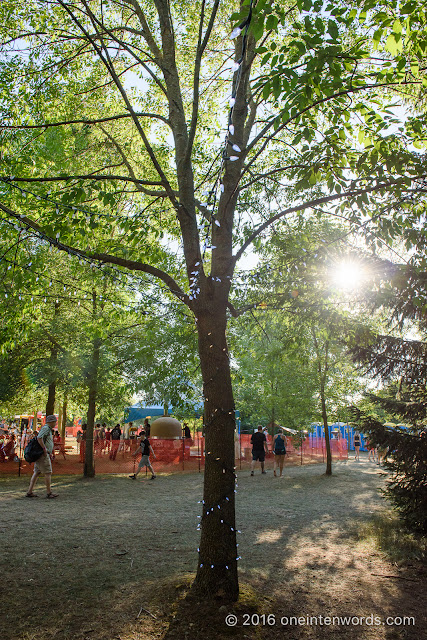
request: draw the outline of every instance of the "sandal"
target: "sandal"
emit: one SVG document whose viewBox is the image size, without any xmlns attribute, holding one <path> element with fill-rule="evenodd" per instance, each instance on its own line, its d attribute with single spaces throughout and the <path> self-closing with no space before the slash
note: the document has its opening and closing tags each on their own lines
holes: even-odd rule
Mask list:
<svg viewBox="0 0 427 640">
<path fill-rule="evenodd" d="M 37 494 L 31 493 L 27 493 L 25 496 L 25 497 L 30 498 L 37 498 L 38 496 Z"/>
<path fill-rule="evenodd" d="M 57 498 L 59 494 L 55 494 L 51 492 L 46 495 L 46 498 L 51 499 Z"/>
</svg>

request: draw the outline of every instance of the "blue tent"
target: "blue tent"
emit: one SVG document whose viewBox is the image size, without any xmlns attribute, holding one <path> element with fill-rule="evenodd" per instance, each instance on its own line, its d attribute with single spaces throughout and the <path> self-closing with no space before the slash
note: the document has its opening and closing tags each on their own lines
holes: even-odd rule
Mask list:
<svg viewBox="0 0 427 640">
<path fill-rule="evenodd" d="M 124 413 L 124 423 L 134 422 L 148 418 L 158 417 L 164 415 L 164 409 L 163 405 L 147 405 L 143 403 L 138 403 L 130 407 L 125 408 Z M 194 409 L 192 413 L 190 409 L 186 415 L 187 419 L 200 418 L 203 414 L 203 405 L 199 404 Z M 238 428 L 240 432 L 240 421 L 239 419 L 240 415 L 239 411 L 236 411 L 235 414 Z M 173 414 L 173 409 L 172 405 L 168 405 L 168 413 Z"/>
<path fill-rule="evenodd" d="M 125 408 L 124 413 L 124 422 L 126 423 L 133 422 L 147 418 L 159 417 L 164 415 L 164 405 L 147 405 L 143 403 L 138 403 L 130 407 Z M 199 418 L 203 413 L 203 405 L 200 405 L 195 408 L 193 412 L 189 410 L 186 416 L 188 418 Z M 168 413 L 173 415 L 174 411 L 173 405 L 168 405 Z"/>
<path fill-rule="evenodd" d="M 124 413 L 124 423 L 134 422 L 139 420 L 143 420 L 148 417 L 160 416 L 164 416 L 164 407 L 161 405 L 153 405 L 149 406 L 141 403 L 138 403 L 130 407 L 125 408 Z M 170 406 L 169 410 L 173 409 Z"/>
<path fill-rule="evenodd" d="M 353 442 L 355 429 L 354 427 L 343 422 L 336 422 L 328 425 L 329 433 L 330 437 L 332 437 L 332 432 L 338 432 L 340 435 L 340 437 L 346 439 L 348 443 L 348 451 L 354 451 L 354 447 Z M 311 425 L 311 429 L 314 436 L 324 437 L 324 428 L 322 424 L 319 423 Z M 367 451 L 366 444 L 366 438 L 362 432 L 361 435 L 361 444 L 360 451 Z"/>
</svg>

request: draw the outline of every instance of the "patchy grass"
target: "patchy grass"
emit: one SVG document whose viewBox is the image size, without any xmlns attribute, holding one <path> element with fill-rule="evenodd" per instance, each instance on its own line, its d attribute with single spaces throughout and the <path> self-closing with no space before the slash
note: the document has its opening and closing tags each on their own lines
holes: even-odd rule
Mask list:
<svg viewBox="0 0 427 640">
<path fill-rule="evenodd" d="M 240 624 L 233 626 L 226 626 L 225 619 L 229 614 L 236 616 L 237 620 L 242 620 L 244 615 L 260 614 L 263 602 L 262 598 L 254 590 L 249 584 L 241 584 L 238 602 L 227 605 L 213 602 L 201 602 L 191 592 L 191 584 L 189 580 L 186 585 L 178 585 L 181 590 L 180 597 L 175 602 L 164 640 L 185 640 L 191 638 L 210 640 L 217 640 L 217 638 L 251 638 L 255 639 L 260 635 L 257 626 L 247 629 Z"/>
<path fill-rule="evenodd" d="M 407 530 L 397 516 L 393 511 L 386 511 L 375 517 L 370 521 L 362 525 L 359 532 L 359 538 L 361 541 L 365 540 L 383 552 L 392 563 L 401 566 L 411 566 L 415 563 L 427 564 L 427 538 L 418 536 Z"/>
<path fill-rule="evenodd" d="M 1 640 L 208 640 L 234 638 L 241 640 L 277 640 L 286 636 L 288 640 L 384 640 L 420 640 L 427 622 L 424 609 L 425 577 L 409 554 L 399 570 L 389 559 L 375 523 L 389 511 L 378 490 L 382 482 L 376 466 L 351 461 L 335 465 L 333 477 L 325 478 L 323 465 L 286 468 L 284 478 L 274 478 L 271 471 L 251 477 L 248 471 L 238 471 L 237 520 L 240 531 L 240 597 L 237 603 L 201 603 L 190 590 L 197 561 L 199 501 L 202 495 L 203 474 L 161 475 L 154 482 L 144 477 L 133 482 L 125 476 L 98 476 L 90 481 L 75 477 L 54 477 L 54 490 L 61 495 L 55 500 L 24 498 L 28 479 L 10 478 L 2 480 L 0 492 L 2 554 L 0 573 L 8 595 L 0 599 Z M 397 628 L 360 626 L 321 627 L 312 625 L 283 627 L 279 623 L 282 616 L 329 615 L 365 616 L 372 613 L 383 618 L 387 615 L 414 615 L 416 627 Z M 391 548 L 404 539 L 398 532 L 388 538 Z M 229 613 L 237 616 L 237 625 L 228 627 L 224 620 Z M 275 615 L 276 625 L 263 624 L 262 616 Z M 38 493 L 43 496 L 44 490 L 39 484 Z"/>
</svg>

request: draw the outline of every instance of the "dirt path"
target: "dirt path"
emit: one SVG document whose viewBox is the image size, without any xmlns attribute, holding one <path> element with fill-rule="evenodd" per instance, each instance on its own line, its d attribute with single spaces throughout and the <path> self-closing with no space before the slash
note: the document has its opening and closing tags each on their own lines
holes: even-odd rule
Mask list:
<svg viewBox="0 0 427 640">
<path fill-rule="evenodd" d="M 3 640 L 149 640 L 165 636 L 182 585 L 186 586 L 197 561 L 198 534 L 196 530 L 202 492 L 202 474 L 159 476 L 154 482 L 144 478 L 134 482 L 125 477 L 99 477 L 92 482 L 74 478 L 57 478 L 55 488 L 61 496 L 56 501 L 23 498 L 27 480 L 13 478 L 0 481 L 1 572 L 3 585 L 7 585 L 7 597 L 1 597 L 0 619 L 6 624 L 0 635 Z M 357 638 L 363 640 L 423 639 L 425 635 L 425 582 L 418 569 L 399 570 L 371 543 L 359 540 L 358 531 L 386 506 L 378 491 L 381 484 L 378 467 L 365 461 L 336 463 L 332 479 L 323 476 L 323 465 L 285 468 L 284 478 L 274 478 L 271 473 L 250 477 L 247 471 L 238 473 L 237 516 L 240 533 L 240 579 L 245 591 L 248 584 L 258 596 L 256 604 L 237 606 L 238 624 L 233 631 L 223 623 L 226 613 L 233 613 L 233 606 L 220 610 L 215 637 L 264 638 Z M 193 609 L 181 621 L 178 607 L 175 636 L 180 639 L 211 636 Z M 248 617 L 254 611 L 275 617 L 276 625 L 256 625 L 257 619 Z M 383 624 L 387 617 L 415 616 L 415 625 Z M 322 624 L 319 616 L 351 616 L 352 623 Z M 279 624 L 292 616 L 300 616 L 299 624 Z M 308 624 L 300 623 L 308 617 L 318 616 Z"/>
</svg>

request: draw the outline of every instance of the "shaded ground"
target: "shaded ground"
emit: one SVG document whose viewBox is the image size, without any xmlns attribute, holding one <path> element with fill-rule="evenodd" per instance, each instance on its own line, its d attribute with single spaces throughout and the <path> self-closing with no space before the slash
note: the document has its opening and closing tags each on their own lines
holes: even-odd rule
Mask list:
<svg viewBox="0 0 427 640">
<path fill-rule="evenodd" d="M 378 467 L 364 459 L 359 464 L 353 461 L 336 463 L 333 478 L 323 477 L 324 465 L 285 468 L 284 478 L 274 478 L 271 471 L 265 476 L 250 477 L 247 471 L 238 472 L 237 516 L 240 534 L 242 600 L 237 605 L 203 610 L 197 602 L 183 599 L 197 561 L 198 535 L 196 529 L 202 491 L 203 474 L 161 475 L 154 481 L 143 478 L 134 482 L 123 476 L 98 477 L 92 481 L 63 477 L 55 479 L 58 500 L 24 499 L 28 479 L 1 479 L 0 493 L 1 572 L 4 596 L 0 599 L 0 636 L 2 640 L 131 640 L 213 638 L 324 638 L 373 640 L 420 639 L 427 637 L 425 608 L 426 582 L 424 569 L 414 561 L 410 567 L 395 567 L 372 541 L 359 536 L 371 519 L 387 508 L 378 491 L 381 481 Z M 303 616 L 353 616 L 352 623 L 318 624 L 301 624 Z M 415 617 L 415 624 L 384 624 L 387 617 Z M 236 612 L 238 623 L 235 629 L 226 627 L 225 615 Z M 300 624 L 280 625 L 281 617 L 301 616 Z M 262 624 L 269 613 L 275 616 L 275 624 Z M 363 623 L 353 617 L 364 616 Z M 44 495 L 41 482 L 38 493 Z"/>
</svg>

